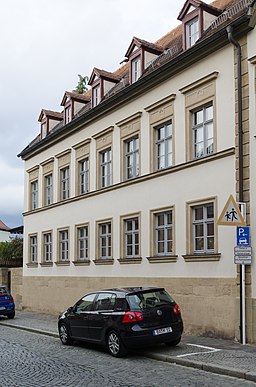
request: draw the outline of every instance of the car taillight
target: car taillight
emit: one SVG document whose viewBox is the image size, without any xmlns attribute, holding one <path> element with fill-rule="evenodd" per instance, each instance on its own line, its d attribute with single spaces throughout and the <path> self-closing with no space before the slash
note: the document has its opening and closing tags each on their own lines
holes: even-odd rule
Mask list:
<svg viewBox="0 0 256 387">
<path fill-rule="evenodd" d="M 11 295 L 9 298 L 10 302 L 14 302 L 13 297 Z"/>
<path fill-rule="evenodd" d="M 177 315 L 181 313 L 180 308 L 178 304 L 177 304 L 173 306 L 173 312 L 176 316 Z"/>
<path fill-rule="evenodd" d="M 122 320 L 122 323 L 129 323 L 138 322 L 143 320 L 143 314 L 140 312 L 133 312 L 130 311 L 126 312 Z"/>
</svg>

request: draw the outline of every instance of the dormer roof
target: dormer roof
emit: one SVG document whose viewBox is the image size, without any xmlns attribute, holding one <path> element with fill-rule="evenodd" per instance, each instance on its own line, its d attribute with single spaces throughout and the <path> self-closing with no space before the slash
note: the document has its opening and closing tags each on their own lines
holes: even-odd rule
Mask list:
<svg viewBox="0 0 256 387">
<path fill-rule="evenodd" d="M 95 78 L 101 78 L 114 83 L 118 83 L 121 79 L 121 78 L 119 75 L 100 69 L 94 67 L 92 73 L 88 82 L 88 85 L 92 85 L 95 80 Z"/>
<path fill-rule="evenodd" d="M 67 90 L 64 94 L 63 98 L 61 102 L 61 106 L 65 106 L 66 102 L 68 98 L 72 99 L 78 102 L 86 103 L 90 102 L 90 97 L 88 93 L 81 94 L 73 92 L 69 92 Z"/>
<path fill-rule="evenodd" d="M 133 37 L 132 41 L 125 55 L 125 57 L 129 58 L 134 50 L 135 47 L 140 48 L 157 55 L 161 54 L 164 50 L 163 47 L 157 44 L 146 41 L 136 37 Z"/>
<path fill-rule="evenodd" d="M 9 231 L 11 229 L 7 226 L 0 220 L 0 230 L 7 231 Z"/>
<path fill-rule="evenodd" d="M 41 122 L 44 116 L 57 120 L 61 121 L 63 118 L 63 114 L 60 112 L 51 111 L 51 110 L 42 109 L 39 116 L 38 121 Z"/>
<path fill-rule="evenodd" d="M 187 13 L 190 7 L 200 8 L 207 12 L 216 16 L 219 16 L 222 12 L 223 11 L 219 9 L 210 4 L 208 4 L 200 0 L 187 0 L 183 6 L 179 14 L 177 19 L 181 21 L 182 21 L 184 17 Z"/>
</svg>

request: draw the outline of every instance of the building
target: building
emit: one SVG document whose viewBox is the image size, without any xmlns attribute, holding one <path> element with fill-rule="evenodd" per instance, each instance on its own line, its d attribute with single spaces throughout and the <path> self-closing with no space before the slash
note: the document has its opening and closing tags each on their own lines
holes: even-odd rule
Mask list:
<svg viewBox="0 0 256 387">
<path fill-rule="evenodd" d="M 251 226 L 252 236 L 256 231 L 256 222 L 252 215 L 256 206 L 256 174 L 250 166 L 255 164 L 255 69 L 256 63 L 255 0 L 216 0 L 211 5 L 198 0 L 187 0 L 178 16 L 181 24 L 154 43 L 134 37 L 125 55 L 127 63 L 113 73 L 95 67 L 89 79 L 90 91 L 83 95 L 66 92 L 61 102 L 63 113 L 41 110 L 39 118 L 41 132 L 19 155 L 25 162 L 24 256 L 22 302 L 24 308 L 56 313 L 70 305 L 85 292 L 98 288 L 137 284 L 165 286 L 181 306 L 187 333 L 212 335 L 231 338 L 239 336 L 239 268 L 234 263 L 235 227 L 217 226 L 217 220 L 230 194 L 247 204 L 246 223 Z M 246 332 L 248 342 L 256 342 L 256 269 L 254 263 L 246 267 Z M 254 239 L 251 248 L 256 249 Z"/>
<path fill-rule="evenodd" d="M 4 242 L 9 240 L 10 236 L 10 229 L 5 223 L 0 220 L 0 242 Z"/>
</svg>

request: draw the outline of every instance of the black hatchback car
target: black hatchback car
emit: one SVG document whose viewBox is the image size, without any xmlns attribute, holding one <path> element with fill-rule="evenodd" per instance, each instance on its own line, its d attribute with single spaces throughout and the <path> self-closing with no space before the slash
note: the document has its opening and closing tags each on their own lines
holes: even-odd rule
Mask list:
<svg viewBox="0 0 256 387">
<path fill-rule="evenodd" d="M 175 346 L 180 342 L 183 331 L 183 323 L 179 307 L 169 294 L 162 288 L 125 287 L 118 289 L 117 288 L 94 292 L 86 295 L 79 300 L 74 306 L 69 308 L 59 316 L 58 325 L 59 335 L 61 340 L 64 345 L 69 345 L 75 340 L 79 340 L 106 345 L 112 356 L 119 357 L 126 355 L 128 349 L 145 347 L 147 345 L 153 345 L 159 343 L 164 343 L 169 346 Z"/>
</svg>

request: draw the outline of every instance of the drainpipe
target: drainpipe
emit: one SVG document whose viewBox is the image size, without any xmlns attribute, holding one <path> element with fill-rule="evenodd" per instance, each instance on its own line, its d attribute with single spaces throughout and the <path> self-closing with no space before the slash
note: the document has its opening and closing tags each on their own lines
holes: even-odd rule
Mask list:
<svg viewBox="0 0 256 387">
<path fill-rule="evenodd" d="M 243 139 L 242 116 L 242 87 L 241 54 L 241 47 L 238 41 L 235 40 L 233 36 L 233 28 L 230 24 L 226 29 L 230 43 L 236 47 L 237 51 L 237 78 L 238 100 L 238 162 L 239 184 L 239 202 L 243 202 Z M 240 340 L 242 344 L 245 344 L 245 269 L 244 265 L 240 265 Z"/>
</svg>

